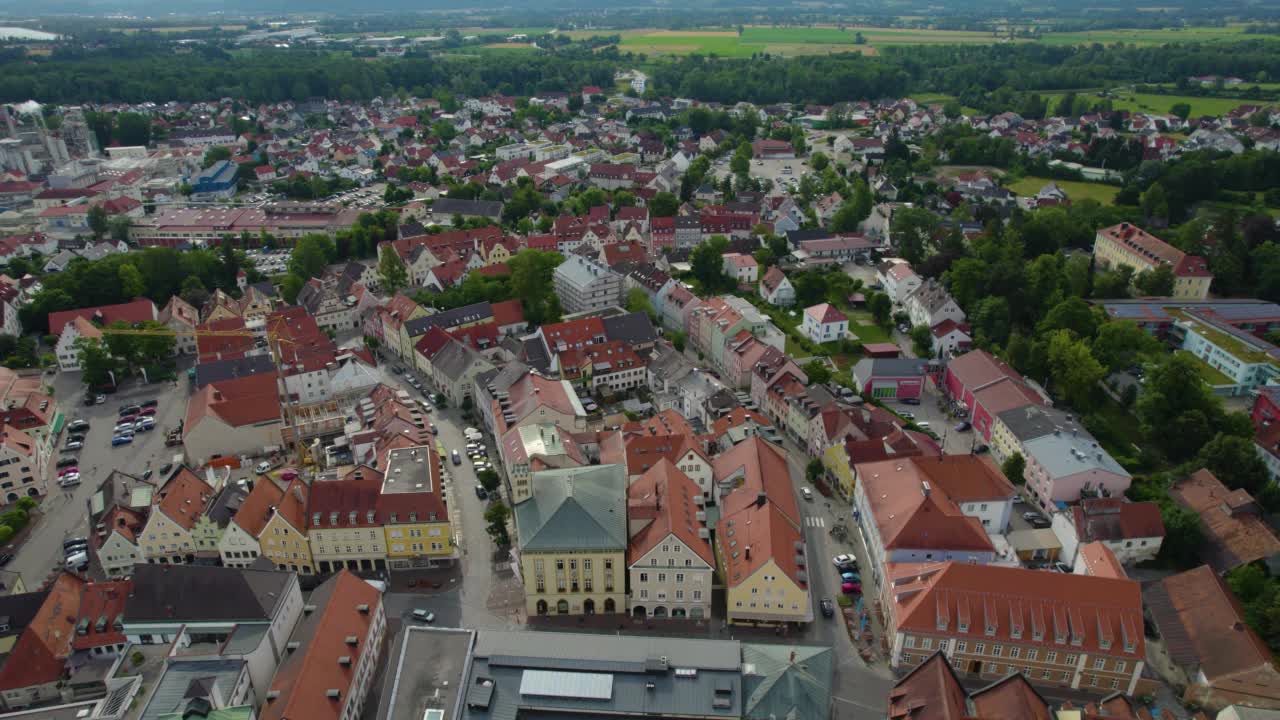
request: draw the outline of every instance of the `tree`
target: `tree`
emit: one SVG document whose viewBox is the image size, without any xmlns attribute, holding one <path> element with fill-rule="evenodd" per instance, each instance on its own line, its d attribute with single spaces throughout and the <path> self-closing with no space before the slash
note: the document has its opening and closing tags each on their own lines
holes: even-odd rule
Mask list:
<svg viewBox="0 0 1280 720">
<path fill-rule="evenodd" d="M 821 384 L 827 384 L 831 379 L 832 373 L 824 360 L 820 359 L 814 359 L 807 363 L 801 368 L 807 377 L 810 385 Z"/>
<path fill-rule="evenodd" d="M 1012 482 L 1019 485 L 1025 483 L 1025 472 L 1026 464 L 1025 459 L 1020 452 L 1015 452 L 1006 459 L 1001 465 L 1001 469 L 1006 478 Z"/>
<path fill-rule="evenodd" d="M 1059 329 L 1071 330 L 1078 338 L 1086 340 L 1092 338 L 1095 333 L 1098 322 L 1098 316 L 1092 306 L 1081 298 L 1071 297 L 1054 306 L 1046 315 L 1038 327 L 1039 333 L 1046 333 Z"/>
<path fill-rule="evenodd" d="M 646 292 L 642 289 L 638 287 L 633 287 L 628 291 L 626 299 L 626 308 L 628 312 L 645 312 L 652 320 L 656 320 L 656 313 L 652 304 Z"/>
<path fill-rule="evenodd" d="M 877 324 L 882 327 L 887 327 L 890 323 L 892 311 L 892 301 L 887 294 L 876 292 L 870 295 L 867 299 L 868 308 Z"/>
<path fill-rule="evenodd" d="M 296 243 L 290 258 L 288 266 L 291 273 L 305 280 L 314 277 L 319 277 L 327 265 L 335 258 L 336 250 L 333 240 L 326 235 L 315 233 L 303 236 Z"/>
<path fill-rule="evenodd" d="M 831 222 L 831 230 L 835 232 L 853 232 L 857 230 L 860 223 L 868 217 L 872 208 L 872 198 L 866 181 L 858 177 L 854 182 L 854 188 L 852 197 L 844 202 L 833 216 Z"/>
<path fill-rule="evenodd" d="M 487 493 L 494 493 L 498 488 L 500 484 L 500 478 L 495 470 L 483 470 L 477 473 L 477 480 Z"/>
<path fill-rule="evenodd" d="M 1195 457 L 1210 436 L 1211 423 L 1220 422 L 1224 415 L 1220 400 L 1213 395 L 1201 377 L 1198 359 L 1189 353 L 1175 352 L 1154 365 L 1147 374 L 1144 388 L 1136 404 L 1136 413 L 1147 441 L 1160 449 L 1171 461 L 1179 462 Z"/>
<path fill-rule="evenodd" d="M 1165 498 L 1160 504 L 1162 520 L 1165 527 L 1165 537 L 1160 550 L 1160 557 L 1180 567 L 1191 567 L 1199 564 L 1204 542 L 1203 531 L 1199 515 L 1191 510 Z"/>
<path fill-rule="evenodd" d="M 129 216 L 121 214 L 111 218 L 108 223 L 108 234 L 113 242 L 121 242 L 128 243 L 132 225 L 132 220 Z"/>
<path fill-rule="evenodd" d="M 823 152 L 815 152 L 810 155 L 809 162 L 813 170 L 820 173 L 828 167 L 830 163 L 829 159 Z"/>
<path fill-rule="evenodd" d="M 806 466 L 806 478 L 811 484 L 822 478 L 824 471 L 824 467 L 822 461 L 818 459 L 812 459 Z"/>
<path fill-rule="evenodd" d="M 563 256 L 555 252 L 526 249 L 520 251 L 507 262 L 511 268 L 510 285 L 512 295 L 521 299 L 527 322 L 534 325 L 556 322 L 561 312 L 559 300 L 552 290 L 554 270 L 564 261 Z"/>
<path fill-rule="evenodd" d="M 1170 114 L 1178 117 L 1184 120 L 1191 114 L 1191 104 L 1184 102 L 1181 102 L 1172 104 L 1169 110 Z"/>
<path fill-rule="evenodd" d="M 151 119 L 147 116 L 140 113 L 124 112 L 116 116 L 113 138 L 123 146 L 144 146 L 150 143 L 151 136 Z"/>
<path fill-rule="evenodd" d="M 922 324 L 913 327 L 910 334 L 915 355 L 920 358 L 930 358 L 934 356 L 933 343 L 933 337 L 931 329 L 929 326 Z"/>
<path fill-rule="evenodd" d="M 108 215 L 105 209 L 100 205 L 94 205 L 88 210 L 87 217 L 87 223 L 90 230 L 95 241 L 101 241 L 106 235 L 110 228 Z"/>
<path fill-rule="evenodd" d="M 1164 220 L 1169 219 L 1169 204 L 1164 186 L 1159 182 L 1154 182 L 1141 196 L 1141 206 L 1144 216 L 1149 220 L 1159 219 Z"/>
<path fill-rule="evenodd" d="M 146 284 L 140 272 L 134 265 L 128 264 L 121 264 L 118 270 L 118 278 L 120 285 L 120 291 L 125 297 L 134 298 L 144 295 L 146 290 Z"/>
<path fill-rule="evenodd" d="M 210 295 L 204 284 L 198 276 L 194 275 L 189 275 L 183 281 L 180 292 L 180 297 L 188 303 L 198 310 L 208 301 Z"/>
<path fill-rule="evenodd" d="M 1122 370 L 1145 358 L 1157 356 L 1163 347 L 1159 341 L 1132 321 L 1122 320 L 1113 320 L 1103 324 L 1098 330 L 1091 346 L 1091 350 L 1096 360 L 1106 369 L 1111 372 Z"/>
<path fill-rule="evenodd" d="M 668 335 L 674 349 L 678 352 L 683 352 L 685 348 L 686 338 L 685 332 L 675 331 Z"/>
<path fill-rule="evenodd" d="M 203 157 L 202 163 L 202 167 L 208 168 L 222 161 L 232 159 L 232 153 L 230 149 L 224 146 L 213 146 L 208 149 Z"/>
<path fill-rule="evenodd" d="M 1268 469 L 1257 453 L 1252 439 L 1238 436 L 1218 433 L 1200 451 L 1196 461 L 1216 475 L 1230 489 L 1242 489 L 1254 495 L 1259 494 L 1270 482 Z"/>
<path fill-rule="evenodd" d="M 1088 409 L 1093 406 L 1098 388 L 1098 384 L 1105 375 L 1105 370 L 1092 355 L 1086 343 L 1065 330 L 1057 330 L 1050 337 L 1048 348 L 1048 356 L 1050 371 L 1057 392 L 1070 404 L 1078 409 Z"/>
<path fill-rule="evenodd" d="M 679 208 L 679 199 L 672 193 L 663 191 L 656 193 L 654 197 L 649 203 L 649 208 L 651 217 L 671 217 L 675 216 Z"/>
<path fill-rule="evenodd" d="M 1151 297 L 1169 297 L 1173 294 L 1175 283 L 1175 278 L 1171 265 L 1161 263 L 1156 268 L 1139 273 L 1134 281 L 1134 285 L 1139 295 Z"/>
<path fill-rule="evenodd" d="M 113 382 L 113 375 L 118 369 L 118 364 L 102 343 L 95 339 L 81 337 L 73 343 L 77 353 L 79 365 L 82 371 L 82 379 L 85 384 L 91 387 L 106 385 Z"/>
<path fill-rule="evenodd" d="M 220 273 L 221 287 L 228 291 L 236 291 L 238 287 L 238 279 L 241 263 L 233 242 L 230 237 L 223 237 L 220 252 Z M 241 238 L 242 245 L 247 247 L 250 239 L 246 231 Z"/>
<path fill-rule="evenodd" d="M 750 171 L 750 164 L 752 156 L 752 149 L 750 144 L 744 140 L 735 151 L 730 161 L 730 170 L 734 175 L 744 176 L 748 175 Z"/>
<path fill-rule="evenodd" d="M 497 501 L 490 504 L 484 514 L 484 518 L 487 523 L 486 531 L 497 546 L 501 547 L 510 546 L 510 540 L 507 523 L 511 511 L 502 501 Z"/>
<path fill-rule="evenodd" d="M 713 235 L 712 237 L 696 246 L 690 254 L 691 273 L 699 282 L 704 292 L 711 293 L 732 287 L 732 280 L 724 273 L 722 258 L 728 247 L 728 239 L 721 235 Z"/>
<path fill-rule="evenodd" d="M 939 220 L 932 212 L 920 207 L 903 207 L 895 210 L 892 216 L 890 227 L 890 237 L 902 257 L 914 265 L 919 263 L 926 257 L 926 251 L 932 243 L 933 234 L 938 226 Z"/>
<path fill-rule="evenodd" d="M 285 301 L 291 304 L 295 303 L 298 296 L 306 281 L 306 280 L 292 271 L 285 275 L 280 284 L 281 294 Z"/>
<path fill-rule="evenodd" d="M 389 246 L 384 246 L 379 258 L 378 271 L 381 285 L 388 296 L 393 296 L 400 290 L 408 286 L 409 282 L 408 271 L 403 260 L 395 249 Z"/>
</svg>

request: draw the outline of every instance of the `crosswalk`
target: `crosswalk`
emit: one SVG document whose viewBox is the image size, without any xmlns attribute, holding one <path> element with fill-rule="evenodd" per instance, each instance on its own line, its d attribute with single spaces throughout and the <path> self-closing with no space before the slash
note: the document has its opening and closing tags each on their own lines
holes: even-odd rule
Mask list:
<svg viewBox="0 0 1280 720">
<path fill-rule="evenodd" d="M 809 527 L 813 527 L 818 528 L 825 527 L 825 518 L 818 516 L 810 516 L 805 518 L 805 524 Z"/>
</svg>

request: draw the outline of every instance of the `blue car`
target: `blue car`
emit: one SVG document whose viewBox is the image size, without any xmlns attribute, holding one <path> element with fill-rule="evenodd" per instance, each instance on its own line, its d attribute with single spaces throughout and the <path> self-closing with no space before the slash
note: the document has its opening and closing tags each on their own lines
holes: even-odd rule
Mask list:
<svg viewBox="0 0 1280 720">
<path fill-rule="evenodd" d="M 841 574 L 841 578 L 842 582 L 847 583 L 860 583 L 860 577 L 857 573 L 849 572 L 845 572 Z"/>
<path fill-rule="evenodd" d="M 112 437 L 112 446 L 116 446 L 133 443 L 133 435 L 118 435 Z"/>
</svg>

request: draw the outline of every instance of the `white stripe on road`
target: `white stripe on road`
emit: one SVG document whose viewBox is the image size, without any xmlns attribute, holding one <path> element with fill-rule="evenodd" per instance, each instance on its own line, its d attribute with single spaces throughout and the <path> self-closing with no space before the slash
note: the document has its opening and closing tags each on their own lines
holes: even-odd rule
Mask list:
<svg viewBox="0 0 1280 720">
<path fill-rule="evenodd" d="M 810 527 L 825 527 L 825 518 L 818 516 L 810 516 L 805 518 L 806 525 Z"/>
</svg>

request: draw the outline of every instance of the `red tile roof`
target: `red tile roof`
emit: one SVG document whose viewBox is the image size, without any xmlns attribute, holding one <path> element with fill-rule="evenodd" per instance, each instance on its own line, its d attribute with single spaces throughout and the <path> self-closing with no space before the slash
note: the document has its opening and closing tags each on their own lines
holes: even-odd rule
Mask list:
<svg viewBox="0 0 1280 720">
<path fill-rule="evenodd" d="M 943 550 L 993 553 L 995 549 L 979 519 L 965 515 L 957 503 L 944 488 L 936 485 L 945 474 L 937 471 L 950 467 L 945 458 L 978 458 L 958 455 L 938 458 L 910 457 L 856 465 L 860 491 L 865 495 L 885 549 Z M 974 480 L 963 479 L 956 482 L 961 492 L 978 492 L 980 498 L 1009 497 L 1013 494 L 1011 485 L 1008 493 L 989 495 L 999 485 L 973 466 L 968 466 Z M 922 467 L 927 467 L 935 472 L 922 471 Z"/>
<path fill-rule="evenodd" d="M 153 512 L 161 512 L 178 525 L 189 531 L 203 514 L 210 500 L 214 495 L 213 489 L 191 470 L 183 466 L 159 490 L 153 503 Z"/>
<path fill-rule="evenodd" d="M 283 659 L 271 683 L 270 692 L 278 695 L 267 701 L 259 716 L 263 720 L 290 720 L 296 718 L 310 720 L 337 720 L 352 691 L 352 684 L 360 681 L 355 674 L 365 653 L 371 651 L 370 633 L 375 619 L 381 611 L 381 594 L 357 576 L 344 569 L 316 590 L 308 602 L 319 606 L 312 616 L 301 621 L 291 638 L 301 645 Z M 340 690 L 338 699 L 326 695 L 332 689 Z M 343 656 L 352 659 L 347 665 L 338 661 Z M 355 636 L 355 645 L 349 645 L 345 639 Z M 360 611 L 360 606 L 367 606 L 367 611 Z"/>
<path fill-rule="evenodd" d="M 1177 502 L 1199 514 L 1206 541 L 1203 557 L 1220 573 L 1238 566 L 1280 554 L 1280 541 L 1262 517 L 1260 510 L 1253 498 L 1244 490 L 1228 490 L 1208 469 L 1200 469 L 1171 489 L 1170 494 Z"/>
<path fill-rule="evenodd" d="M 255 479 L 254 486 L 231 520 L 256 539 L 272 515 L 273 508 L 279 505 L 284 491 L 268 477 L 260 476 Z"/>
<path fill-rule="evenodd" d="M 522 303 L 518 298 L 512 300 L 504 301 L 490 304 L 494 323 L 500 328 L 509 325 L 519 324 L 525 322 Z"/>
<path fill-rule="evenodd" d="M 627 565 L 634 564 L 655 547 L 672 535 L 706 562 L 711 568 L 715 568 L 715 558 L 709 539 L 699 538 L 698 529 L 705 525 L 695 518 L 701 507 L 694 499 L 701 496 L 701 490 L 690 478 L 666 458 L 660 460 L 627 488 L 629 518 L 639 516 L 651 518 L 650 522 L 630 537 L 627 553 Z M 640 512 L 633 516 L 633 509 Z"/>
<path fill-rule="evenodd" d="M 835 322 L 846 321 L 847 317 L 833 306 L 827 303 L 822 303 L 805 309 L 805 314 L 816 321 L 823 324 Z"/>
<path fill-rule="evenodd" d="M 72 573 L 64 572 L 52 582 L 48 594 L 35 616 L 21 634 L 0 668 L 0 690 L 10 690 L 57 682 L 64 676 L 66 661 L 70 654 L 85 581 Z"/>
<path fill-rule="evenodd" d="M 82 317 L 96 322 L 104 326 L 117 321 L 123 321 L 131 324 L 156 319 L 157 311 L 153 302 L 145 298 L 138 298 L 127 303 L 69 310 L 50 313 L 48 318 L 49 332 L 54 335 L 60 335 L 64 326 L 75 317 Z"/>
<path fill-rule="evenodd" d="M 72 644 L 74 650 L 87 650 L 93 648 L 126 643 L 126 638 L 123 633 L 115 628 L 115 621 L 123 616 L 125 605 L 132 588 L 132 579 L 125 579 L 117 581 L 90 583 L 83 588 L 80 608 L 77 619 L 77 625 L 85 624 L 86 628 L 84 634 L 77 633 Z M 99 630 L 100 622 L 103 629 Z"/>
<path fill-rule="evenodd" d="M 190 433 L 204 418 L 213 416 L 234 427 L 263 423 L 282 417 L 276 376 L 272 373 L 263 373 L 210 384 L 194 393 L 189 400 L 184 429 L 184 433 Z"/>
<path fill-rule="evenodd" d="M 382 519 L 376 511 L 384 475 L 376 469 L 366 466 L 360 466 L 351 471 L 343 479 L 334 481 L 317 481 L 312 484 L 310 494 L 311 529 L 381 527 Z"/>
<path fill-rule="evenodd" d="M 763 492 L 768 498 L 769 504 L 778 506 L 784 515 L 798 526 L 801 519 L 789 468 L 785 457 L 778 447 L 758 437 L 754 437 L 736 445 L 713 460 L 713 476 L 717 483 L 732 479 L 737 482 L 738 487 L 722 500 L 722 513 L 728 515 L 756 502 L 759 493 Z"/>
<path fill-rule="evenodd" d="M 940 622 L 946 624 L 945 635 L 985 642 L 1013 642 L 1015 632 L 1021 637 L 1015 642 L 1078 652 L 1136 659 L 1145 657 L 1141 595 L 1138 583 L 1130 580 L 1040 571 L 1006 566 L 945 562 L 897 574 L 892 563 L 885 568 L 897 610 L 890 614 L 898 622 L 895 630 L 937 635 Z M 961 621 L 966 623 L 966 630 L 960 630 Z"/>
<path fill-rule="evenodd" d="M 969 717 L 965 690 L 942 652 L 937 651 L 903 677 L 896 681 L 889 695 L 887 717 L 891 720 L 963 720 Z"/>
</svg>

